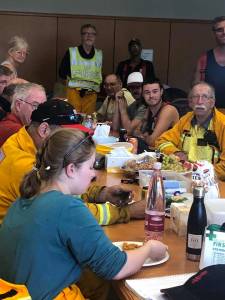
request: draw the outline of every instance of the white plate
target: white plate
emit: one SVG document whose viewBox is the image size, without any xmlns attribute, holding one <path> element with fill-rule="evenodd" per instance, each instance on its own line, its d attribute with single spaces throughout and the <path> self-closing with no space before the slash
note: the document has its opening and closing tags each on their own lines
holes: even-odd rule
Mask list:
<svg viewBox="0 0 225 300">
<path fill-rule="evenodd" d="M 160 260 L 156 261 L 153 260 L 149 258 L 145 260 L 144 265 L 143 263 L 143 267 L 153 266 L 161 264 L 165 262 L 169 259 L 169 254 L 167 250 L 166 253 L 166 254 L 164 258 Z M 142 242 L 130 241 L 120 241 L 118 242 L 113 242 L 113 244 L 119 248 L 121 249 L 119 250 L 123 250 L 122 247 L 123 243 L 130 243 L 142 246 L 143 244 Z"/>
</svg>

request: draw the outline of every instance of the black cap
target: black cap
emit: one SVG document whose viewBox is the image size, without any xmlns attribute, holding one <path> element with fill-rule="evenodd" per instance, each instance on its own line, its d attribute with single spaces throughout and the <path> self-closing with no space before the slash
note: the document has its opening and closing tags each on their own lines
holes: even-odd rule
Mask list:
<svg viewBox="0 0 225 300">
<path fill-rule="evenodd" d="M 140 48 L 142 48 L 141 41 L 139 40 L 140 39 L 134 38 L 130 40 L 128 44 L 128 48 L 130 49 L 133 44 L 137 44 Z"/>
<path fill-rule="evenodd" d="M 47 122 L 48 124 L 59 125 L 64 125 L 77 124 L 82 122 L 82 116 L 74 113 L 74 108 L 72 105 L 65 101 L 60 99 L 50 99 L 45 102 L 40 104 L 37 109 L 33 111 L 31 117 L 31 121 L 36 122 L 42 123 L 43 122 Z"/>
<path fill-rule="evenodd" d="M 225 300 L 225 285 L 224 281 L 225 277 L 225 265 L 220 264 L 216 265 L 209 266 L 201 270 L 190 278 L 187 281 L 184 285 L 166 289 L 162 289 L 161 292 L 165 293 L 171 300 Z"/>
</svg>

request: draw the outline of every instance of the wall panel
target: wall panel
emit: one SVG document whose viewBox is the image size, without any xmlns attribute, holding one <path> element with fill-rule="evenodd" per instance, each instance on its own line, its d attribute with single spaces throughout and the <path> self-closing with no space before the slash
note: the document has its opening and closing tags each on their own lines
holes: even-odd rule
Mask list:
<svg viewBox="0 0 225 300">
<path fill-rule="evenodd" d="M 107 74 L 115 71 L 118 62 L 128 58 L 128 51 L 127 46 L 130 39 L 135 37 L 141 40 L 144 48 L 152 48 L 154 51 L 154 57 L 153 62 L 155 67 L 156 75 L 160 78 L 162 82 L 167 83 L 171 86 L 188 90 L 191 80 L 197 59 L 201 53 L 207 49 L 212 48 L 215 44 L 209 22 L 205 21 L 189 20 L 133 18 L 88 16 L 41 14 L 6 13 L 0 12 L 0 19 L 1 32 L 0 41 L 0 60 L 3 61 L 7 48 L 7 43 L 10 37 L 16 34 L 26 37 L 30 45 L 30 54 L 25 63 L 18 71 L 19 75 L 31 81 L 38 82 L 44 85 L 48 90 L 52 90 L 54 84 L 57 79 L 58 67 L 65 52 L 68 47 L 80 44 L 80 25 L 87 23 L 93 23 L 97 28 L 98 33 L 96 44 L 97 48 L 101 48 L 104 54 L 103 73 Z"/>
<path fill-rule="evenodd" d="M 0 41 L 0 58 L 1 62 L 5 59 L 5 55 L 7 51 L 7 45 L 8 41 L 12 36 L 17 35 L 24 36 L 30 44 L 30 53 L 25 62 L 18 71 L 18 75 L 30 81 L 43 84 L 48 90 L 51 89 L 55 81 L 56 67 L 56 46 L 57 24 L 57 17 L 32 15 L 33 16 L 21 15 L 2 15 L 0 17 L 0 26 L 1 30 Z"/>
<path fill-rule="evenodd" d="M 194 70 L 199 56 L 207 49 L 213 48 L 215 44 L 212 32 L 211 31 L 211 26 L 209 23 L 193 22 L 172 22 L 171 26 L 170 49 L 169 69 L 168 80 L 168 84 L 172 86 L 181 88 L 185 90 L 188 90 L 193 79 Z"/>
</svg>

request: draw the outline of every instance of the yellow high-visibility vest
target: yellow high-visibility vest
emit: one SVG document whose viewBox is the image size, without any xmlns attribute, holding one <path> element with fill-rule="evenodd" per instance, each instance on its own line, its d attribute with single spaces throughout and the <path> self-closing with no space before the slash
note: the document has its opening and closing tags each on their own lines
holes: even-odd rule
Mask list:
<svg viewBox="0 0 225 300">
<path fill-rule="evenodd" d="M 72 47 L 70 48 L 69 49 L 70 55 L 70 59 L 71 77 L 68 82 L 68 86 L 72 88 L 78 88 L 92 90 L 99 92 L 100 88 L 100 85 L 102 81 L 102 51 L 98 49 L 95 49 L 95 55 L 90 59 L 86 59 L 81 56 L 79 52 L 78 47 Z"/>
</svg>

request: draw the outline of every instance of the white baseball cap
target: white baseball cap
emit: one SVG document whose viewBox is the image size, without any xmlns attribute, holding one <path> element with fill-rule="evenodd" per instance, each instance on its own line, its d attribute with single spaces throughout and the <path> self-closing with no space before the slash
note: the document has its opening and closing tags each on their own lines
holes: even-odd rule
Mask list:
<svg viewBox="0 0 225 300">
<path fill-rule="evenodd" d="M 130 74 L 129 75 L 127 79 L 127 84 L 134 83 L 143 83 L 143 78 L 142 73 L 138 72 L 134 72 Z"/>
</svg>

